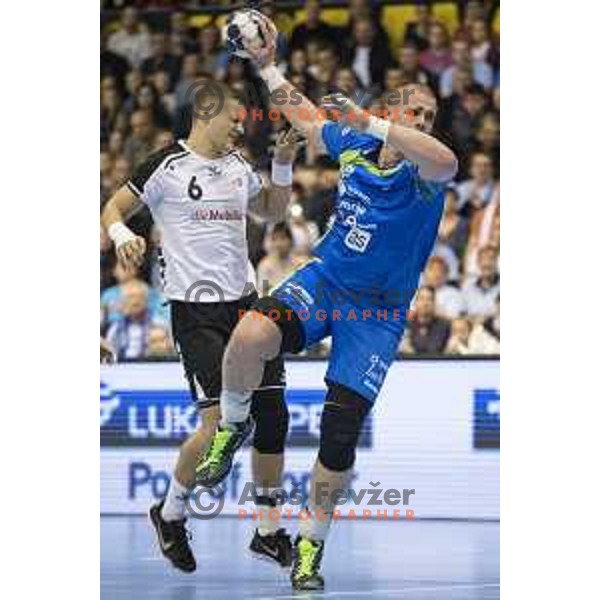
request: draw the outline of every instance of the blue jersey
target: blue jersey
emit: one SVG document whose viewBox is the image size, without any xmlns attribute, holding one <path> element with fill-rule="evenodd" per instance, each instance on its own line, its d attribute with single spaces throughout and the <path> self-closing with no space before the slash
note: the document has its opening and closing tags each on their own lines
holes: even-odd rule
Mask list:
<svg viewBox="0 0 600 600">
<path fill-rule="evenodd" d="M 315 250 L 315 255 L 321 259 L 328 277 L 341 286 L 352 289 L 376 289 L 397 298 L 388 304 L 407 306 L 418 284 L 420 274 L 432 250 L 443 210 L 445 184 L 424 181 L 420 178 L 417 166 L 406 160 L 389 169 L 382 169 L 377 166 L 377 157 L 382 145 L 378 139 L 333 122 L 326 122 L 322 129 L 322 137 L 328 153 L 340 163 L 340 179 L 333 223 Z"/>
</svg>

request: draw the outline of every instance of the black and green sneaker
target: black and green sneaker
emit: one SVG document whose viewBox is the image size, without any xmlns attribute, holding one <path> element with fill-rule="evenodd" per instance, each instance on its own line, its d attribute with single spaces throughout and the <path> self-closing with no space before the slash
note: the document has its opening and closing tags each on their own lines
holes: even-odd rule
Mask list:
<svg viewBox="0 0 600 600">
<path fill-rule="evenodd" d="M 295 550 L 291 576 L 292 586 L 294 590 L 324 590 L 324 580 L 319 571 L 324 549 L 324 541 L 312 540 L 298 536 L 295 543 Z"/>
<path fill-rule="evenodd" d="M 245 422 L 223 426 L 219 426 L 212 439 L 210 446 L 196 467 L 196 483 L 206 487 L 213 487 L 223 481 L 231 470 L 234 454 L 250 434 L 253 428 L 253 419 L 249 417 Z"/>
</svg>

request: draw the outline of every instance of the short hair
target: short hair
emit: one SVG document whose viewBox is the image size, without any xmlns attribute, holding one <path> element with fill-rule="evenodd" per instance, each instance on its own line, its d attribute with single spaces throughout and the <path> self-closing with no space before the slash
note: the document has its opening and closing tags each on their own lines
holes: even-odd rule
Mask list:
<svg viewBox="0 0 600 600">
<path fill-rule="evenodd" d="M 225 101 L 229 99 L 239 99 L 239 96 L 226 84 L 216 80 L 209 75 L 199 75 L 189 87 L 187 92 L 194 111 L 202 112 L 213 104 Z"/>
<path fill-rule="evenodd" d="M 436 95 L 432 89 L 428 86 L 424 84 L 418 83 L 407 83 L 400 86 L 399 90 L 401 91 L 405 89 L 411 89 L 421 93 L 431 100 L 435 103 L 436 107 L 438 106 L 438 100 Z"/>
<path fill-rule="evenodd" d="M 291 241 L 293 241 L 293 236 L 291 230 L 286 222 L 277 222 L 273 227 L 271 233 L 271 237 L 277 235 L 281 235 L 285 237 Z"/>
</svg>

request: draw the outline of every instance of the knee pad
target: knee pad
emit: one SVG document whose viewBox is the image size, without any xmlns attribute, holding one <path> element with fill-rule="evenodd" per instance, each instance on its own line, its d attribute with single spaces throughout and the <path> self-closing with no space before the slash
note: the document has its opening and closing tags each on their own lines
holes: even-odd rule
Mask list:
<svg viewBox="0 0 600 600">
<path fill-rule="evenodd" d="M 369 402 L 359 394 L 342 385 L 329 382 L 321 419 L 320 444 L 318 457 L 321 463 L 327 468 L 333 471 L 344 471 L 349 469 L 354 465 L 355 457 L 355 452 L 363 422 L 370 410 L 371 406 Z"/>
<path fill-rule="evenodd" d="M 289 415 L 288 409 L 284 399 L 284 389 L 267 389 L 254 392 L 252 401 L 251 412 L 255 422 L 255 428 L 253 446 L 260 454 L 278 454 L 283 452 L 288 431 Z"/>
</svg>

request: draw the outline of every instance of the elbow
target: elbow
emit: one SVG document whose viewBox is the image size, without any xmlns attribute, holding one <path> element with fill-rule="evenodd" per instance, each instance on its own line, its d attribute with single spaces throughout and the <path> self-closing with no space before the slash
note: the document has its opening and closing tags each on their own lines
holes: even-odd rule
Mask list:
<svg viewBox="0 0 600 600">
<path fill-rule="evenodd" d="M 456 156 L 452 151 L 448 149 L 447 156 L 444 161 L 443 169 L 446 174 L 445 180 L 450 180 L 454 178 L 457 174 L 459 165 L 458 160 Z"/>
<path fill-rule="evenodd" d="M 435 161 L 435 166 L 433 165 L 423 173 L 424 179 L 439 182 L 447 182 L 453 179 L 456 175 L 458 171 L 458 160 L 454 153 L 450 149 L 445 149 L 441 156 Z"/>
<path fill-rule="evenodd" d="M 448 181 L 454 178 L 457 174 L 459 165 L 458 160 L 454 152 L 449 147 L 444 147 L 440 155 L 438 165 L 438 173 L 439 181 Z"/>
</svg>

